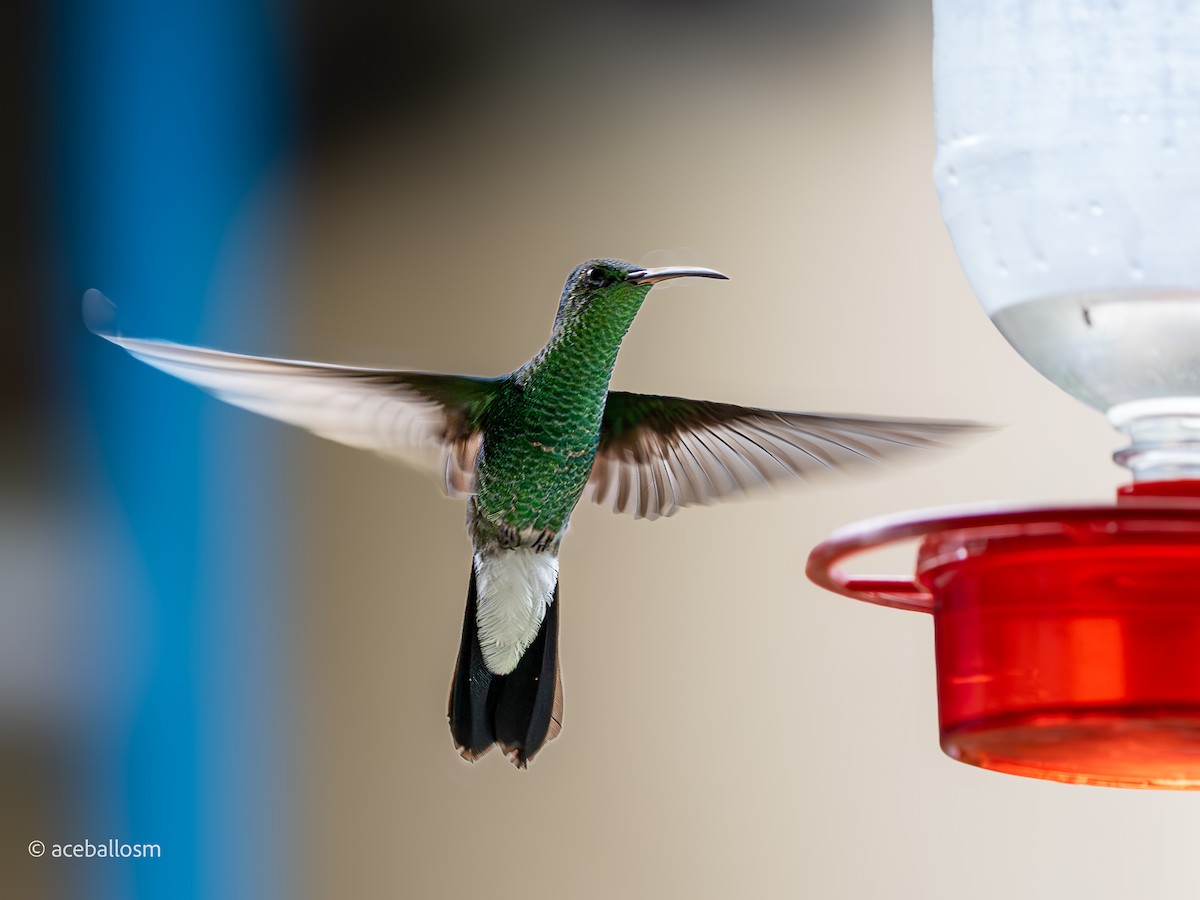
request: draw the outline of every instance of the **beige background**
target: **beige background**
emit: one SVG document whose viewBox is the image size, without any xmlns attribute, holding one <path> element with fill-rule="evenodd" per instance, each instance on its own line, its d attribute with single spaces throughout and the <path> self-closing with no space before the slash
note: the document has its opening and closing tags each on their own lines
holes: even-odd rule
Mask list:
<svg viewBox="0 0 1200 900">
<path fill-rule="evenodd" d="M 633 259 L 675 247 L 674 260 L 720 267 L 734 279 L 653 292 L 621 352 L 614 386 L 791 409 L 976 418 L 1009 426 L 987 441 L 877 478 L 833 480 L 810 489 L 646 523 L 580 507 L 563 550 L 561 603 L 566 709 L 564 733 L 523 773 L 494 753 L 472 768 L 452 751 L 444 703 L 462 615 L 469 555 L 461 504 L 446 501 L 425 477 L 351 450 L 296 436 L 285 464 L 296 489 L 291 546 L 298 574 L 291 709 L 300 761 L 293 783 L 303 857 L 295 862 L 302 897 L 975 897 L 1193 897 L 1200 894 L 1196 852 L 1198 797 L 1063 786 L 996 775 L 952 762 L 937 749 L 931 622 L 923 616 L 869 607 L 816 590 L 801 574 L 808 550 L 836 527 L 875 514 L 970 501 L 1105 500 L 1123 476 L 1107 459 L 1121 439 L 1096 415 L 1043 381 L 1006 345 L 974 301 L 942 224 L 929 175 L 933 152 L 928 18 L 900 15 L 835 37 L 715 57 L 712 37 L 665 59 L 647 32 L 616 67 L 595 40 L 580 51 L 537 48 L 473 92 L 470 104 L 430 111 L 426 130 L 366 133 L 325 159 L 296 208 L 295 303 L 273 347 L 237 348 L 347 362 L 490 374 L 513 369 L 546 339 L 563 279 L 577 261 L 602 254 Z M 877 567 L 904 569 L 912 551 L 891 553 Z"/>
</svg>

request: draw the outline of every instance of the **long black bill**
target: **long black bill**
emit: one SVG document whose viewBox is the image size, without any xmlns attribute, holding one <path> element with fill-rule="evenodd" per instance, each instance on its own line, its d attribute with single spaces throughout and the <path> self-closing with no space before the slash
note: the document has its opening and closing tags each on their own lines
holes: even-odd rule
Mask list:
<svg viewBox="0 0 1200 900">
<path fill-rule="evenodd" d="M 728 280 L 728 276 L 718 271 L 702 267 L 671 266 L 667 267 L 642 269 L 629 273 L 626 277 L 627 281 L 634 284 L 652 284 L 671 279 L 683 277 L 701 277 Z"/>
</svg>

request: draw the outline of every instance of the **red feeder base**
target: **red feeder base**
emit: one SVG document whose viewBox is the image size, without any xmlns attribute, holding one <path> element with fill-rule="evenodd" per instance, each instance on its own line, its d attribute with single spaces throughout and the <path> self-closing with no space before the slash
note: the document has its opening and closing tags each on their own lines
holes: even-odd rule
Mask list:
<svg viewBox="0 0 1200 900">
<path fill-rule="evenodd" d="M 1078 783 L 1126 787 L 1200 789 L 1200 492 L 1200 482 L 1143 484 L 1123 490 L 1117 505 L 931 513 L 869 521 L 839 531 L 812 551 L 807 574 L 818 585 L 851 597 L 900 608 L 930 612 L 934 617 L 941 746 L 954 759 L 1007 773 Z M 923 537 L 917 557 L 916 579 L 848 576 L 836 566 L 843 558 L 896 541 Z"/>
</svg>

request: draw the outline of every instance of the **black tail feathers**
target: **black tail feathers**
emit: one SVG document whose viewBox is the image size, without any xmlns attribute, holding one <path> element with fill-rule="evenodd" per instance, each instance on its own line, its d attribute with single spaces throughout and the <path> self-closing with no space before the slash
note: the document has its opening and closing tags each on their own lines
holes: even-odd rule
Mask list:
<svg viewBox="0 0 1200 900">
<path fill-rule="evenodd" d="M 562 720 L 562 691 L 558 652 L 558 586 L 542 622 L 537 636 L 511 673 L 502 675 L 491 673 L 484 662 L 478 636 L 476 619 L 477 593 L 475 572 L 472 566 L 460 648 L 451 687 L 448 715 L 452 736 L 463 757 L 473 762 L 498 743 L 516 766 L 524 768 L 545 743 L 557 736 Z"/>
</svg>

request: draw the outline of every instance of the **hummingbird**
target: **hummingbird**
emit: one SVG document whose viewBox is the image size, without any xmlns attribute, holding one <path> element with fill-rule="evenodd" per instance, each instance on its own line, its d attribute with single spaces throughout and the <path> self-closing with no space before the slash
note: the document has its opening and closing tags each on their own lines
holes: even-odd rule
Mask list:
<svg viewBox="0 0 1200 900">
<path fill-rule="evenodd" d="M 966 422 L 793 413 L 714 402 L 610 390 L 610 381 L 623 339 L 654 284 L 681 278 L 727 279 L 720 271 L 699 267 L 647 268 L 617 259 L 593 259 L 576 266 L 565 283 L 549 340 L 533 358 L 507 375 L 482 377 L 364 368 L 259 357 L 120 335 L 110 302 L 94 289 L 84 296 L 84 317 L 90 329 L 145 363 L 197 386 L 233 405 L 310 430 L 323 437 L 411 462 L 434 473 L 448 496 L 466 499 L 466 523 L 473 549 L 461 638 L 450 689 L 448 720 L 455 747 L 471 763 L 497 745 L 521 769 L 562 729 L 563 692 L 558 648 L 559 550 L 573 511 L 583 496 L 616 512 L 653 520 L 687 507 L 745 494 L 757 486 L 808 479 L 818 473 L 881 463 L 909 450 L 942 446 L 982 427 Z"/>
</svg>

